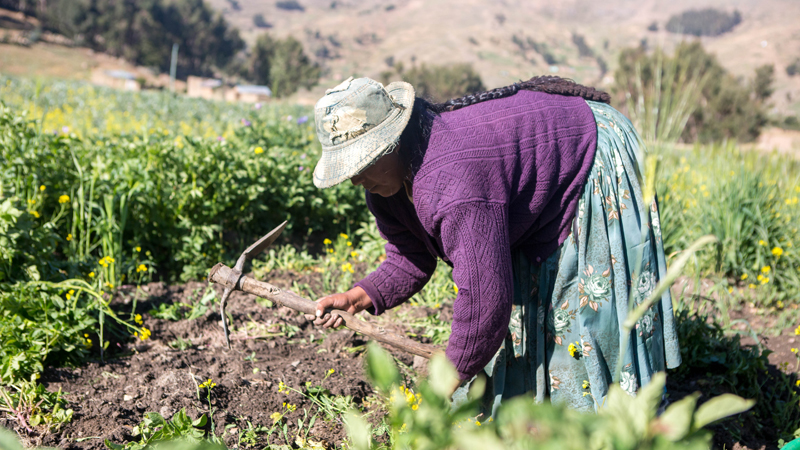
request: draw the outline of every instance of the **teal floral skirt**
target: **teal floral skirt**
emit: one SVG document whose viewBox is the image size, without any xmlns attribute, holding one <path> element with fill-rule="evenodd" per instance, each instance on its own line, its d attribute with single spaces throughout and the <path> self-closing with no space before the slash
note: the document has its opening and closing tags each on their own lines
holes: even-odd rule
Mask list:
<svg viewBox="0 0 800 450">
<path fill-rule="evenodd" d="M 513 253 L 514 298 L 508 337 L 484 370 L 488 380 L 483 400 L 483 414 L 492 416 L 502 400 L 524 394 L 530 395 L 538 402 L 549 400 L 578 410 L 595 411 L 602 405 L 611 384 L 616 383 L 632 395 L 649 381 L 654 373 L 678 366 L 681 361 L 669 291 L 641 318 L 628 336 L 623 333 L 622 324 L 628 314 L 631 289 L 635 306 L 647 298 L 666 271 L 657 202 L 644 204 L 642 179 L 644 150 L 638 135 L 629 120 L 609 105 L 588 101 L 597 122 L 598 140 L 595 160 L 581 199 L 571 234 L 555 253 L 539 265 L 531 263 L 520 250 Z M 465 399 L 470 382 L 458 389 L 452 398 L 456 405 Z M 619 358 L 623 358 L 623 369 L 619 379 L 614 378 Z M 628 342 L 626 354 L 620 355 L 623 341 Z"/>
</svg>

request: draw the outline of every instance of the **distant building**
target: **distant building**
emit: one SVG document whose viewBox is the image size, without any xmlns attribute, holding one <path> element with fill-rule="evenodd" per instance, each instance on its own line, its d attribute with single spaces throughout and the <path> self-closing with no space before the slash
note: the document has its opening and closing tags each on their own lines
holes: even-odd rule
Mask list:
<svg viewBox="0 0 800 450">
<path fill-rule="evenodd" d="M 194 76 L 189 76 L 187 79 L 187 89 L 186 93 L 188 97 L 197 97 L 201 98 L 221 100 L 225 99 L 225 90 L 221 80 Z"/>
<path fill-rule="evenodd" d="M 194 97 L 217 100 L 224 100 L 232 102 L 244 102 L 255 103 L 267 101 L 271 98 L 272 93 L 270 88 L 266 86 L 254 85 L 248 85 L 226 86 L 221 80 L 217 79 L 205 78 L 193 76 L 187 77 L 187 96 Z"/>
<path fill-rule="evenodd" d="M 111 70 L 93 69 L 90 80 L 94 84 L 129 91 L 140 91 L 142 87 L 136 76 L 132 73 L 124 70 Z"/>
<path fill-rule="evenodd" d="M 238 101 L 252 103 L 264 102 L 270 99 L 272 94 L 271 90 L 269 87 L 261 85 L 237 85 L 232 90 L 235 94 L 235 98 L 228 100 L 230 101 Z"/>
</svg>

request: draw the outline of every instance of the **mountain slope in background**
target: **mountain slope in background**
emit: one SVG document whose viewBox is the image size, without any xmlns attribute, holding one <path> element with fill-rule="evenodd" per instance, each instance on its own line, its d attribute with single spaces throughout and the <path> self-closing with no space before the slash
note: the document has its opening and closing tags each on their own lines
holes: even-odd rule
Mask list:
<svg viewBox="0 0 800 450">
<path fill-rule="evenodd" d="M 298 0 L 304 11 L 279 8 L 274 1 L 246 0 L 209 0 L 213 6 L 222 10 L 229 21 L 240 29 L 244 38 L 251 44 L 260 33 L 269 32 L 277 36 L 293 35 L 303 42 L 308 52 L 326 68 L 319 86 L 310 92 L 296 93 L 297 101 L 308 103 L 320 97 L 327 87 L 350 75 L 378 77 L 399 62 L 406 68 L 416 64 L 472 63 L 487 87 L 495 87 L 540 74 L 553 73 L 585 83 L 607 88 L 613 81 L 612 76 L 619 49 L 638 45 L 646 38 L 648 46 L 661 45 L 669 48 L 684 39 L 696 39 L 664 32 L 664 26 L 671 15 L 690 9 L 712 7 L 731 12 L 735 9 L 741 12 L 743 21 L 730 32 L 717 37 L 702 38 L 703 44 L 735 75 L 750 79 L 756 66 L 774 63 L 776 70 L 776 91 L 772 98 L 775 114 L 800 114 L 800 76 L 789 77 L 785 70 L 800 54 L 800 3 L 796 0 L 740 0 L 720 1 L 698 0 L 609 0 L 605 1 L 571 0 L 556 2 L 510 0 L 485 1 L 475 0 Z M 582 36 L 594 56 L 581 56 L 573 35 Z M 532 43 L 548 49 L 557 64 L 549 64 L 542 55 L 531 49 Z M 259 13 L 263 16 L 262 28 L 255 27 L 253 17 Z M 659 32 L 647 31 L 652 22 L 658 23 Z M 606 73 L 602 71 L 603 62 L 609 67 Z"/>
</svg>

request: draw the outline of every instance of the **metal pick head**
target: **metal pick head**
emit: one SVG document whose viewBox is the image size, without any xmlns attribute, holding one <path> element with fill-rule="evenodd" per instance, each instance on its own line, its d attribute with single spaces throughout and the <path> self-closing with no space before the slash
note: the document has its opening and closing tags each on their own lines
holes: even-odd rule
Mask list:
<svg viewBox="0 0 800 450">
<path fill-rule="evenodd" d="M 273 243 L 282 232 L 288 222 L 289 221 L 285 221 L 261 238 L 245 250 L 243 254 L 247 260 L 251 259 L 257 255 Z"/>
</svg>

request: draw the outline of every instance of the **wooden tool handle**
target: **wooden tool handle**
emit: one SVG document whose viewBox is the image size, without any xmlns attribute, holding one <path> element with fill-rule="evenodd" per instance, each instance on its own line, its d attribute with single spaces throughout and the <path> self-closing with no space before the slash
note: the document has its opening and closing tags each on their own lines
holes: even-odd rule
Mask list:
<svg viewBox="0 0 800 450">
<path fill-rule="evenodd" d="M 394 333 L 382 327 L 360 319 L 343 310 L 332 310 L 331 314 L 342 318 L 346 327 L 376 340 L 412 354 L 430 359 L 434 352 L 442 350 L 435 346 L 417 342 L 405 336 Z M 282 305 L 303 313 L 314 315 L 316 310 L 316 302 L 297 295 L 290 291 L 285 291 L 273 285 L 247 277 L 241 277 L 236 286 L 228 286 L 233 289 L 245 292 L 274 301 Z M 228 277 L 232 269 L 219 262 L 209 273 L 209 281 L 227 286 Z"/>
</svg>

